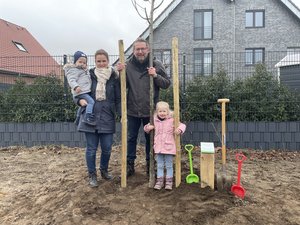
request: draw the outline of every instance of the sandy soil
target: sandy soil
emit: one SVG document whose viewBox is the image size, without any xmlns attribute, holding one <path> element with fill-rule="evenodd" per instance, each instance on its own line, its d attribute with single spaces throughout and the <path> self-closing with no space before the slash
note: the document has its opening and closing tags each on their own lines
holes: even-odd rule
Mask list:
<svg viewBox="0 0 300 225">
<path fill-rule="evenodd" d="M 110 168 L 115 177 L 112 181 L 100 180 L 99 188 L 90 188 L 87 184 L 87 177 L 83 149 L 57 146 L 28 148 L 14 147 L 0 149 L 0 225 L 28 225 L 109 224 L 208 224 L 255 224 L 259 225 L 274 224 L 300 224 L 300 152 L 265 151 L 243 150 L 228 150 L 227 174 L 236 177 L 237 169 L 237 162 L 234 154 L 241 151 L 248 157 L 243 166 L 241 185 L 247 190 L 245 199 L 241 200 L 230 193 L 200 188 L 199 184 L 186 184 L 184 180 L 189 173 L 187 154 L 182 153 L 182 184 L 171 191 L 162 190 L 158 191 L 148 188 L 148 179 L 145 172 L 143 149 L 140 145 L 136 168 L 137 174 L 127 180 L 127 188 L 120 188 L 120 147 L 114 147 Z M 199 173 L 199 152 L 194 153 L 194 172 Z M 216 172 L 220 171 L 220 150 L 216 154 Z"/>
</svg>

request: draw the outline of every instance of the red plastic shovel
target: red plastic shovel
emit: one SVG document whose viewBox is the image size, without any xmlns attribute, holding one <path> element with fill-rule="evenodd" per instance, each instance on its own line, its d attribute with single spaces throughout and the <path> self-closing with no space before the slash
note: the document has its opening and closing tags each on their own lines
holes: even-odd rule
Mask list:
<svg viewBox="0 0 300 225">
<path fill-rule="evenodd" d="M 238 162 L 238 171 L 237 184 L 233 185 L 231 188 L 231 192 L 242 199 L 244 198 L 246 190 L 245 192 L 245 190 L 240 184 L 241 173 L 242 163 L 245 159 L 246 161 L 246 156 L 242 154 L 238 153 L 237 155 L 236 153 L 236 159 Z"/>
</svg>

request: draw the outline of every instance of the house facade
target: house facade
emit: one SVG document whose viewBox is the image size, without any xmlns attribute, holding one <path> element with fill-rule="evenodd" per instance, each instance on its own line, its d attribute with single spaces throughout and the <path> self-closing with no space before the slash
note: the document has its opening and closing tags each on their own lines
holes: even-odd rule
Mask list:
<svg viewBox="0 0 300 225">
<path fill-rule="evenodd" d="M 165 62 L 166 66 L 171 63 L 171 52 L 172 38 L 177 36 L 179 44 L 180 61 L 179 64 L 180 70 L 191 76 L 200 75 L 210 75 L 217 72 L 220 69 L 224 69 L 233 79 L 247 76 L 252 74 L 254 70 L 254 66 L 259 63 L 265 63 L 270 72 L 277 74 L 276 64 L 289 53 L 300 51 L 300 10 L 289 0 L 210 0 L 206 1 L 202 0 L 174 0 L 160 15 L 156 20 L 154 24 L 154 37 L 153 44 L 155 56 Z M 148 38 L 149 34 L 148 28 L 142 33 L 141 37 Z M 132 46 L 126 50 L 132 52 Z"/>
<path fill-rule="evenodd" d="M 36 77 L 50 75 L 59 75 L 61 72 L 61 67 L 55 60 L 29 32 L 26 28 L 20 26 L 4 20 L 0 18 L 0 89 L 4 89 L 15 83 L 15 80 L 19 78 L 30 84 Z"/>
</svg>

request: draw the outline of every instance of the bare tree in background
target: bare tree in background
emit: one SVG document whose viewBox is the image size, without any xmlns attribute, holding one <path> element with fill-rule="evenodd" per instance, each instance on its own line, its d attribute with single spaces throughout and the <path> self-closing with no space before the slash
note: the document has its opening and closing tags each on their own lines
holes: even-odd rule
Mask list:
<svg viewBox="0 0 300 225">
<path fill-rule="evenodd" d="M 149 60 L 149 66 L 153 68 L 153 20 L 154 12 L 162 5 L 163 1 L 163 0 L 156 1 L 154 0 L 131 0 L 134 7 L 140 17 L 148 22 L 149 26 L 149 43 L 150 47 Z M 151 188 L 154 186 L 155 180 L 154 162 L 153 141 L 154 137 L 154 133 L 152 130 L 150 133 L 150 158 L 149 179 L 149 187 Z M 153 96 L 154 98 L 153 78 L 154 77 L 150 76 L 150 124 L 153 124 L 153 119 L 154 101 Z M 137 3 L 140 2 L 142 3 Z"/>
</svg>

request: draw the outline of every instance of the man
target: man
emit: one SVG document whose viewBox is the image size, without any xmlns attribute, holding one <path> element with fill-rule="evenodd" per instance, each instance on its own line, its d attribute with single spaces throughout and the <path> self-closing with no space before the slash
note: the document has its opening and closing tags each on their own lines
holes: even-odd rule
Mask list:
<svg viewBox="0 0 300 225">
<path fill-rule="evenodd" d="M 135 172 L 134 164 L 136 157 L 136 148 L 138 135 L 140 126 L 148 124 L 150 120 L 150 76 L 153 76 L 154 86 L 154 105 L 159 101 L 159 92 L 160 88 L 167 89 L 170 85 L 170 80 L 162 63 L 157 60 L 153 60 L 153 67 L 149 67 L 149 57 L 150 47 L 148 42 L 142 38 L 138 38 L 133 44 L 133 56 L 126 62 L 126 66 L 127 96 L 127 110 L 128 132 L 127 159 L 127 176 L 132 176 Z M 150 135 L 145 132 L 146 146 L 145 150 L 146 152 L 146 158 L 147 174 L 149 174 L 150 146 Z M 118 70 L 124 69 L 124 65 L 118 64 L 117 66 Z"/>
</svg>

